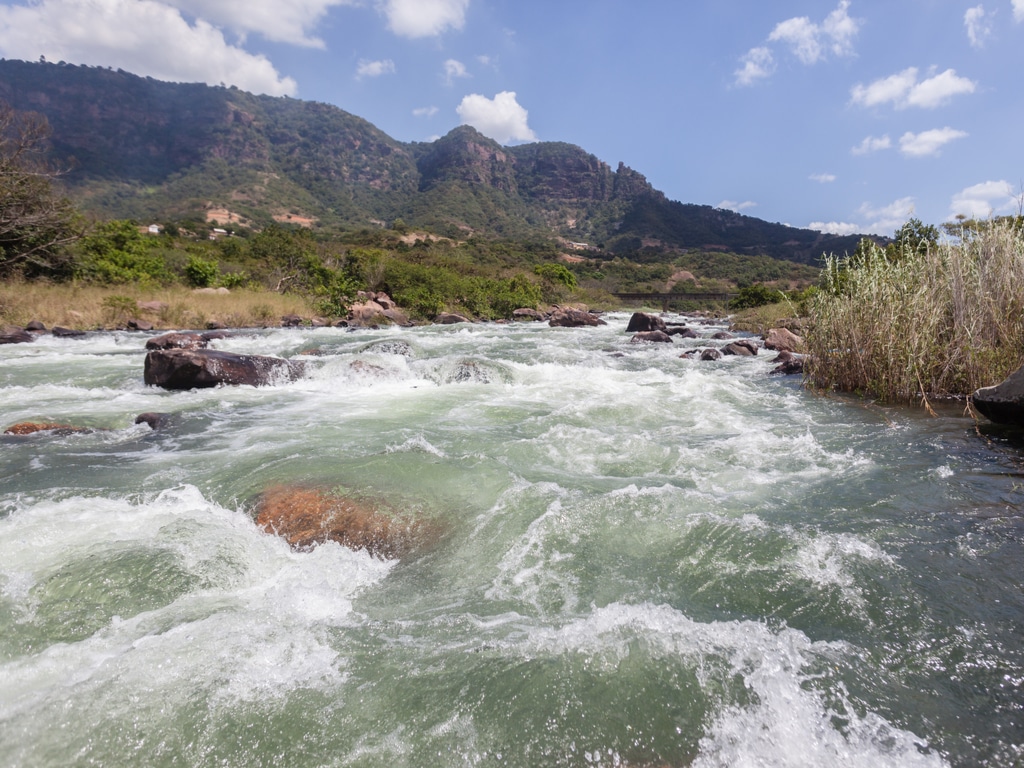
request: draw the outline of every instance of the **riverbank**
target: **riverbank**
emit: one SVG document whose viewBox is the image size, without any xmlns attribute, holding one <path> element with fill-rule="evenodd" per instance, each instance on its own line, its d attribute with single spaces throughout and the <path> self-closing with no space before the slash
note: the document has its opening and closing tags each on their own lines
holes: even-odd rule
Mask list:
<svg viewBox="0 0 1024 768">
<path fill-rule="evenodd" d="M 154 329 L 203 328 L 216 324 L 228 327 L 260 327 L 280 324 L 282 316 L 293 315 L 309 318 L 318 314 L 309 300 L 298 294 L 284 294 L 260 290 L 234 289 L 226 293 L 210 289 L 192 290 L 181 286 L 149 289 L 125 286 L 107 287 L 72 283 L 52 284 L 37 282 L 0 282 L 0 325 L 24 327 L 34 320 L 48 327 L 59 326 L 75 330 L 113 330 L 124 327 L 129 319 L 137 318 L 151 324 Z"/>
</svg>

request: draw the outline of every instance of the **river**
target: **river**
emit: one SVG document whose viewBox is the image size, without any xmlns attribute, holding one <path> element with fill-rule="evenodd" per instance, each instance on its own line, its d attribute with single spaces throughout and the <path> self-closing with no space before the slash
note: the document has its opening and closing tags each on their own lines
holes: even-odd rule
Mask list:
<svg viewBox="0 0 1024 768">
<path fill-rule="evenodd" d="M 927 413 L 804 391 L 798 377 L 769 376 L 771 355 L 703 362 L 678 356 L 708 340 L 630 345 L 626 313 L 597 328 L 486 324 L 374 330 L 284 329 L 240 333 L 214 343 L 215 349 L 307 359 L 307 375 L 287 384 L 171 392 L 143 386 L 144 333 L 105 333 L 0 347 L 0 429 L 21 421 L 55 421 L 96 428 L 90 433 L 0 437 L 0 766 L 33 766 L 978 766 L 1024 766 L 1024 440 L 1013 431 L 973 422 L 955 405 Z M 397 562 L 329 543 L 300 552 L 254 525 L 253 501 L 264 488 L 284 483 L 377 499 L 444 530 L 440 539 Z M 136 414 L 155 411 L 171 414 L 163 429 L 133 424 Z"/>
</svg>

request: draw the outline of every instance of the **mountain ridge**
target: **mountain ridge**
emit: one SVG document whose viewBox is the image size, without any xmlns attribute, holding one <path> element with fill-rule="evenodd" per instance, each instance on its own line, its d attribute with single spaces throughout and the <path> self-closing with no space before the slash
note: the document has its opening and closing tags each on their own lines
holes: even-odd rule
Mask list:
<svg viewBox="0 0 1024 768">
<path fill-rule="evenodd" d="M 164 82 L 102 67 L 0 60 L 0 99 L 19 111 L 39 112 L 50 122 L 52 160 L 72 169 L 63 179 L 70 195 L 82 209 L 97 216 L 162 221 L 214 220 L 229 210 L 232 225 L 261 227 L 273 222 L 297 222 L 326 230 L 372 226 L 397 220 L 454 236 L 551 237 L 589 244 L 610 253 L 656 256 L 692 250 L 723 250 L 814 264 L 825 252 L 852 253 L 861 236 L 840 236 L 768 222 L 727 210 L 670 200 L 641 174 L 620 162 L 615 168 L 578 146 L 563 142 L 541 142 L 505 147 L 464 124 L 431 143 L 398 142 L 368 121 L 333 105 L 284 97 L 257 96 L 232 87 Z"/>
</svg>

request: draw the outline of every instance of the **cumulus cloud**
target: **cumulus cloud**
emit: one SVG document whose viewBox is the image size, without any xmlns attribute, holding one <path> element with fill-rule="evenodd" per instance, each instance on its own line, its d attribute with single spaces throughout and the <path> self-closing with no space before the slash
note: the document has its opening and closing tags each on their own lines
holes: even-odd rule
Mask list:
<svg viewBox="0 0 1024 768">
<path fill-rule="evenodd" d="M 777 23 L 769 35 L 767 42 L 780 44 L 787 47 L 803 64 L 810 65 L 823 60 L 830 54 L 837 56 L 848 56 L 854 54 L 853 41 L 860 29 L 860 22 L 848 15 L 849 0 L 841 0 L 837 7 L 820 24 L 807 17 L 794 17 Z M 747 86 L 770 76 L 774 71 L 774 57 L 772 49 L 767 46 L 758 46 L 749 50 L 740 60 L 741 65 L 734 73 L 736 85 Z"/>
<path fill-rule="evenodd" d="M 822 173 L 818 174 L 813 174 L 809 176 L 809 179 L 823 184 L 826 183 L 831 183 L 837 180 L 836 175 L 827 173 Z"/>
<path fill-rule="evenodd" d="M 863 155 L 882 150 L 888 149 L 892 146 L 890 137 L 887 134 L 880 137 L 869 136 L 862 140 L 860 144 L 851 148 L 851 153 L 855 155 Z"/>
<path fill-rule="evenodd" d="M 915 202 L 913 197 L 904 197 L 882 207 L 876 207 L 869 203 L 862 204 L 858 210 L 858 214 L 869 223 L 860 228 L 865 232 L 883 235 L 890 235 L 905 223 L 913 215 L 915 208 Z"/>
<path fill-rule="evenodd" d="M 1024 21 L 1024 0 L 1012 0 L 1012 4 L 1015 22 Z"/>
<path fill-rule="evenodd" d="M 331 7 L 356 4 L 358 0 L 163 0 L 164 4 L 172 6 L 196 18 L 201 18 L 219 27 L 230 29 L 240 34 L 258 33 L 268 40 L 304 46 L 324 48 L 323 40 L 309 35 Z"/>
<path fill-rule="evenodd" d="M 252 54 L 227 43 L 222 32 L 201 18 L 190 24 L 175 7 L 152 0 L 91 0 L 88 4 L 76 0 L 39 0 L 27 6 L 0 6 L 0 55 L 33 61 L 42 55 L 53 61 L 64 60 L 72 63 L 119 67 L 138 74 L 170 81 L 232 84 L 246 90 L 273 95 L 294 95 L 298 89 L 294 80 L 280 75 L 266 57 Z"/>
<path fill-rule="evenodd" d="M 416 38 L 440 35 L 450 28 L 458 30 L 463 27 L 469 0 L 381 0 L 377 3 L 387 18 L 389 27 L 394 33 L 404 37 Z"/>
<path fill-rule="evenodd" d="M 811 222 L 807 228 L 828 234 L 845 235 L 857 234 L 862 228 L 856 224 L 844 222 Z"/>
<path fill-rule="evenodd" d="M 470 76 L 464 64 L 454 59 L 449 59 L 444 62 L 445 81 L 448 85 L 452 84 L 455 78 L 465 78 Z"/>
<path fill-rule="evenodd" d="M 964 20 L 965 29 L 970 43 L 974 48 L 983 48 L 987 39 L 992 33 L 991 17 L 986 14 L 983 5 L 979 5 L 968 9 L 965 13 Z"/>
<path fill-rule="evenodd" d="M 760 80 L 768 77 L 773 73 L 775 68 L 773 55 L 770 49 L 766 47 L 754 47 L 740 61 L 741 67 L 734 72 L 736 85 L 749 86 Z"/>
<path fill-rule="evenodd" d="M 491 100 L 480 94 L 471 94 L 464 97 L 456 110 L 463 123 L 470 125 L 485 135 L 502 144 L 506 144 L 512 141 L 536 142 L 537 138 L 528 125 L 528 112 L 516 101 L 516 92 L 502 91 Z"/>
<path fill-rule="evenodd" d="M 373 77 L 378 77 L 387 74 L 392 74 L 396 71 L 394 62 L 389 59 L 384 60 L 360 60 L 357 65 L 356 78 Z"/>
<path fill-rule="evenodd" d="M 430 118 L 437 114 L 439 110 L 437 106 L 432 106 L 428 107 L 422 107 L 413 109 L 412 114 L 417 117 L 425 117 Z"/>
<path fill-rule="evenodd" d="M 1014 188 L 1008 181 L 988 181 L 973 185 L 962 190 L 953 196 L 950 207 L 951 218 L 961 215 L 971 218 L 987 218 L 995 214 L 1010 214 L 1019 212 L 1022 205 L 1022 194 L 1015 194 Z"/>
<path fill-rule="evenodd" d="M 838 56 L 844 56 L 853 54 L 853 40 L 859 29 L 859 22 L 848 15 L 849 0 L 842 0 L 834 11 L 820 24 L 814 23 L 807 17 L 795 17 L 778 23 L 769 36 L 769 42 L 782 42 L 788 44 L 792 52 L 803 64 L 813 64 L 824 59 L 828 52 Z"/>
<path fill-rule="evenodd" d="M 731 210 L 738 213 L 757 206 L 757 203 L 752 201 L 747 201 L 741 202 L 729 200 L 723 200 L 715 207 L 720 209 Z"/>
<path fill-rule="evenodd" d="M 906 132 L 900 139 L 900 151 L 905 155 L 913 157 L 924 157 L 938 154 L 942 147 L 949 142 L 968 136 L 966 132 L 947 127 L 939 129 L 934 129 L 918 133 Z"/>
<path fill-rule="evenodd" d="M 898 73 L 875 81 L 867 85 L 857 84 L 851 90 L 851 102 L 866 107 L 876 106 L 891 103 L 898 109 L 913 107 L 931 109 L 945 104 L 957 95 L 974 92 L 977 84 L 966 77 L 959 77 L 953 68 L 918 82 L 918 68 L 911 67 Z"/>
</svg>

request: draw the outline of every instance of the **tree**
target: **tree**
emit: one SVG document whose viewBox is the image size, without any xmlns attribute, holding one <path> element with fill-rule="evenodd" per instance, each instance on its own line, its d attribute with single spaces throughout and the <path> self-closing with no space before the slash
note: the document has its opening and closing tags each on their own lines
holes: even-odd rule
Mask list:
<svg viewBox="0 0 1024 768">
<path fill-rule="evenodd" d="M 888 256 L 892 259 L 897 260 L 904 255 L 914 253 L 925 256 L 930 250 L 934 250 L 938 246 L 939 231 L 935 226 L 923 224 L 919 219 L 911 218 L 894 233 L 893 240 L 886 249 Z"/>
<path fill-rule="evenodd" d="M 55 190 L 53 181 L 60 174 L 41 157 L 50 131 L 45 119 L 32 113 L 18 113 L 8 105 L 0 103 L 0 278 L 19 274 L 29 277 L 67 277 L 71 275 L 72 259 L 63 249 L 82 235 L 79 219 L 70 201 Z"/>
</svg>

